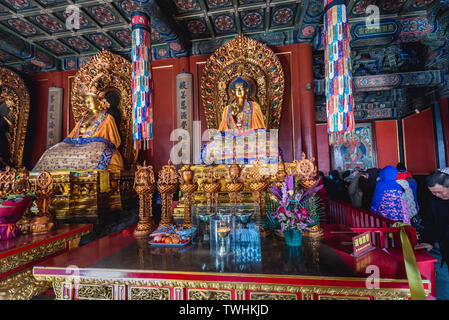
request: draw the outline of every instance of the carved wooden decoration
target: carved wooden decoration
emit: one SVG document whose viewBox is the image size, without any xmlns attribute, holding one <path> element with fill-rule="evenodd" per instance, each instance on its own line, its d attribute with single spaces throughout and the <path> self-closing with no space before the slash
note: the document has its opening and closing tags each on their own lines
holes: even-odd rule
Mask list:
<svg viewBox="0 0 449 320">
<path fill-rule="evenodd" d="M 5 120 L 8 124 L 8 130 L 6 133 L 6 137 L 9 148 L 9 157 L 8 161 L 13 167 L 17 168 L 22 165 L 23 153 L 30 108 L 30 99 L 27 87 L 21 78 L 17 74 L 10 70 L 5 68 L 0 68 L 0 106 L 3 102 L 8 107 L 9 111 L 7 115 L 5 115 Z"/>
</svg>

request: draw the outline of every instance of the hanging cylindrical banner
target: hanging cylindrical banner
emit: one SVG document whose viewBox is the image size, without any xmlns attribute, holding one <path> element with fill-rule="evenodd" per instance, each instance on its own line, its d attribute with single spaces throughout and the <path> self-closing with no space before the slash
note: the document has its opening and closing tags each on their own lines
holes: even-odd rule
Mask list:
<svg viewBox="0 0 449 320">
<path fill-rule="evenodd" d="M 151 63 L 151 42 L 150 19 L 146 13 L 141 11 L 134 11 L 131 16 L 132 28 L 132 90 L 133 112 L 133 129 L 134 147 L 136 150 L 141 149 L 145 150 L 152 149 L 151 144 L 153 137 L 153 115 L 152 86 Z"/>
<path fill-rule="evenodd" d="M 189 73 L 186 73 L 183 71 L 176 76 L 177 104 L 177 128 L 185 130 L 187 131 L 182 131 L 182 140 L 186 145 L 189 149 L 189 156 L 188 163 L 192 163 L 191 154 L 191 149 L 193 138 L 193 75 Z"/>
<path fill-rule="evenodd" d="M 338 144 L 350 139 L 355 129 L 354 114 L 354 107 L 353 86 L 349 28 L 345 1 L 341 0 L 324 0 L 325 54 L 325 84 L 328 130 L 331 145 Z"/>
</svg>

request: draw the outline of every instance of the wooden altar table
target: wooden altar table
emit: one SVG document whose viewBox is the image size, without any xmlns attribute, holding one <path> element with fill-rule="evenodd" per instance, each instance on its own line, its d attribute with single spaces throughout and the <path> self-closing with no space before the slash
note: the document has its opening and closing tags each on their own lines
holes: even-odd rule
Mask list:
<svg viewBox="0 0 449 320">
<path fill-rule="evenodd" d="M 76 300 L 80 299 L 123 300 L 259 300 L 272 299 L 287 300 L 364 299 L 368 300 L 391 299 L 410 299 L 410 292 L 400 248 L 376 249 L 359 258 L 351 257 L 352 247 L 351 238 L 356 234 L 344 225 L 323 225 L 324 237 L 320 240 L 304 237 L 302 247 L 287 247 L 282 239 L 275 235 L 262 237 L 257 247 L 241 248 L 224 258 L 220 258 L 201 239 L 184 248 L 155 248 L 148 245 L 147 240 L 136 241 L 131 230 L 124 230 L 48 260 L 34 267 L 32 272 L 38 281 L 52 281 L 56 299 Z M 435 259 L 423 251 L 415 251 L 420 269 L 428 271 L 422 276 L 426 295 L 430 296 L 434 280 L 425 276 L 432 272 Z M 379 273 L 378 286 L 372 281 L 372 272 L 367 272 L 369 266 L 378 266 Z M 68 272 L 66 267 L 76 265 L 76 270 Z"/>
<path fill-rule="evenodd" d="M 0 241 L 0 299 L 4 300 L 29 299 L 43 292 L 51 287 L 51 283 L 44 281 L 37 281 L 32 274 L 32 267 L 40 262 L 78 247 L 80 240 L 82 236 L 91 232 L 92 225 L 61 225 L 55 230 L 43 235 L 22 235 L 13 239 Z"/>
</svg>

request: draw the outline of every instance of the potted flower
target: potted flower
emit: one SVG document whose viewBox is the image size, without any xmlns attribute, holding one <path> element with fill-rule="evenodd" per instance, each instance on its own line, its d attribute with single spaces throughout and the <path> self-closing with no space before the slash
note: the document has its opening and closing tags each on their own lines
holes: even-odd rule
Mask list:
<svg viewBox="0 0 449 320">
<path fill-rule="evenodd" d="M 320 179 L 310 188 L 305 190 L 295 187 L 293 174 L 287 177 L 281 189 L 274 184 L 270 189 L 272 194 L 271 199 L 274 204 L 273 210 L 267 214 L 271 224 L 277 226 L 284 235 L 285 241 L 288 246 L 300 246 L 302 241 L 302 237 L 305 230 L 309 230 L 309 227 L 317 223 L 318 211 L 320 207 L 318 197 L 313 197 L 323 186 L 318 186 Z"/>
</svg>

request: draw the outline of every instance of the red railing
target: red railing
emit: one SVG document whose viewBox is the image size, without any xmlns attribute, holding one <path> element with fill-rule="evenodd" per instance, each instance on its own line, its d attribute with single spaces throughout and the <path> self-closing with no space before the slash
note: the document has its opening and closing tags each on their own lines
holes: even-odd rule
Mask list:
<svg viewBox="0 0 449 320">
<path fill-rule="evenodd" d="M 342 224 L 352 228 L 391 228 L 395 221 L 381 216 L 367 210 L 339 200 L 331 199 L 326 196 L 321 196 L 327 215 L 325 223 L 332 224 Z"/>
</svg>

